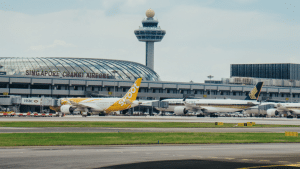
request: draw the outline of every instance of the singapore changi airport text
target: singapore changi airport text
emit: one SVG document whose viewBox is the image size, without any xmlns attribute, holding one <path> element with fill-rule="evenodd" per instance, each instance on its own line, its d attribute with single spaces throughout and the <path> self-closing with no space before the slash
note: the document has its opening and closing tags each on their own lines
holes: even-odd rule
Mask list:
<svg viewBox="0 0 300 169">
<path fill-rule="evenodd" d="M 56 76 L 67 77 L 77 77 L 94 78 L 109 78 L 109 74 L 99 73 L 95 73 L 77 72 L 68 72 L 52 71 L 48 71 L 30 70 L 26 70 L 26 75 L 29 76 L 51 76 L 58 77 Z"/>
</svg>

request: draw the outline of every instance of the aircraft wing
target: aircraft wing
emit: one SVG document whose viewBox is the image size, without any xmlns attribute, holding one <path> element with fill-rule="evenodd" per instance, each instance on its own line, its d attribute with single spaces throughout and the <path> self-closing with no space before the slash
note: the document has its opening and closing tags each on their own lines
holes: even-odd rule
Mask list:
<svg viewBox="0 0 300 169">
<path fill-rule="evenodd" d="M 276 105 L 276 106 L 279 111 L 290 111 L 290 109 L 289 109 L 285 106 L 279 103 Z"/>
<path fill-rule="evenodd" d="M 298 106 L 289 107 L 281 104 L 279 102 L 277 105 L 276 103 L 275 109 L 276 107 L 277 111 L 282 112 L 291 112 L 291 113 L 296 115 L 300 115 L 300 107 Z"/>
<path fill-rule="evenodd" d="M 84 110 L 86 108 L 94 108 L 90 106 L 89 106 L 79 103 L 73 101 L 68 99 L 66 99 L 72 106 L 73 107 L 77 108 L 75 109 Z"/>
<path fill-rule="evenodd" d="M 193 104 L 186 104 L 186 109 L 194 112 L 201 110 L 203 112 L 218 112 L 221 111 L 217 108 L 213 107 L 206 106 L 208 107 L 204 106 L 203 107 L 201 106 L 197 106 Z"/>
<path fill-rule="evenodd" d="M 284 111 L 285 112 L 291 112 L 291 113 L 296 115 L 300 115 L 300 107 L 295 107 L 291 108 L 284 106 L 283 106 L 279 104 L 277 105 L 277 110 L 280 112 Z"/>
<path fill-rule="evenodd" d="M 194 112 L 201 110 L 202 111 L 204 111 L 208 109 L 200 106 L 195 105 L 197 104 L 193 104 L 185 102 L 184 101 L 186 109 Z"/>
</svg>

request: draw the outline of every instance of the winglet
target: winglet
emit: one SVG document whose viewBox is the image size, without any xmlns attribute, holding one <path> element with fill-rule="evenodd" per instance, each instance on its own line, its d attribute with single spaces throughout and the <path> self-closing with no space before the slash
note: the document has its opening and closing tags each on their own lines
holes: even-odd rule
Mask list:
<svg viewBox="0 0 300 169">
<path fill-rule="evenodd" d="M 263 86 L 263 82 L 258 82 L 257 84 L 248 95 L 245 99 L 246 100 L 258 100 L 259 96 L 261 92 L 261 90 Z"/>
</svg>

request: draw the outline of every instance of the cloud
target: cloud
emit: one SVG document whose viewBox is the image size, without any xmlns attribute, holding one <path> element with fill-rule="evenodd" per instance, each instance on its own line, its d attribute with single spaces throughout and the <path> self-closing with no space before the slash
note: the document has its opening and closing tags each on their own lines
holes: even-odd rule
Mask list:
<svg viewBox="0 0 300 169">
<path fill-rule="evenodd" d="M 35 51 L 42 51 L 50 48 L 61 47 L 76 47 L 75 45 L 66 43 L 65 41 L 60 40 L 56 40 L 52 43 L 54 44 L 48 45 L 44 45 L 30 46 L 30 50 Z"/>
<path fill-rule="evenodd" d="M 247 4 L 257 2 L 257 0 L 233 0 L 236 2 L 243 4 Z"/>
<path fill-rule="evenodd" d="M 137 5 L 132 1 L 104 1 L 105 9 L 92 10 L 88 9 L 66 10 L 50 13 L 35 15 L 31 15 L 15 12 L 0 12 L 0 49 L 2 57 L 72 57 L 81 58 L 85 57 L 127 60 L 145 64 L 145 43 L 138 41 L 133 32 L 141 25 L 141 21 L 145 14 L 145 10 L 150 7 L 154 9 L 159 20 L 159 26 L 167 32 L 161 43 L 155 43 L 155 71 L 160 75 L 162 80 L 171 81 L 186 81 L 203 82 L 210 73 L 217 79 L 230 76 L 230 63 L 258 63 L 298 61 L 299 53 L 299 23 L 283 23 L 279 14 L 265 13 L 255 11 L 229 10 L 199 6 L 179 5 L 175 3 L 171 6 L 165 1 L 159 3 L 159 7 L 140 0 Z M 118 14 L 107 16 L 107 10 L 118 4 Z"/>
</svg>

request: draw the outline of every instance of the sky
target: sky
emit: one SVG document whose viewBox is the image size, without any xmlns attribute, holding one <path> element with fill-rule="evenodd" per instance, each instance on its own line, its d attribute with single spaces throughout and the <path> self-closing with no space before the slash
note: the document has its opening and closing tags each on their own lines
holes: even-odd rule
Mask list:
<svg viewBox="0 0 300 169">
<path fill-rule="evenodd" d="M 70 0 L 0 0 L 0 57 L 43 57 L 96 58 L 126 60 L 145 64 L 145 43 L 138 41 L 133 32 L 141 26 L 141 22 L 145 17 L 145 11 L 150 8 L 155 11 L 155 17 L 159 22 L 159 26 L 167 33 L 162 41 L 155 43 L 154 56 L 154 69 L 163 81 L 189 82 L 202 83 L 206 80 L 208 75 L 214 75 L 213 80 L 219 80 L 230 77 L 230 64 L 265 63 L 300 63 L 300 0 L 190 0 L 184 1 L 176 0 Z"/>
</svg>

